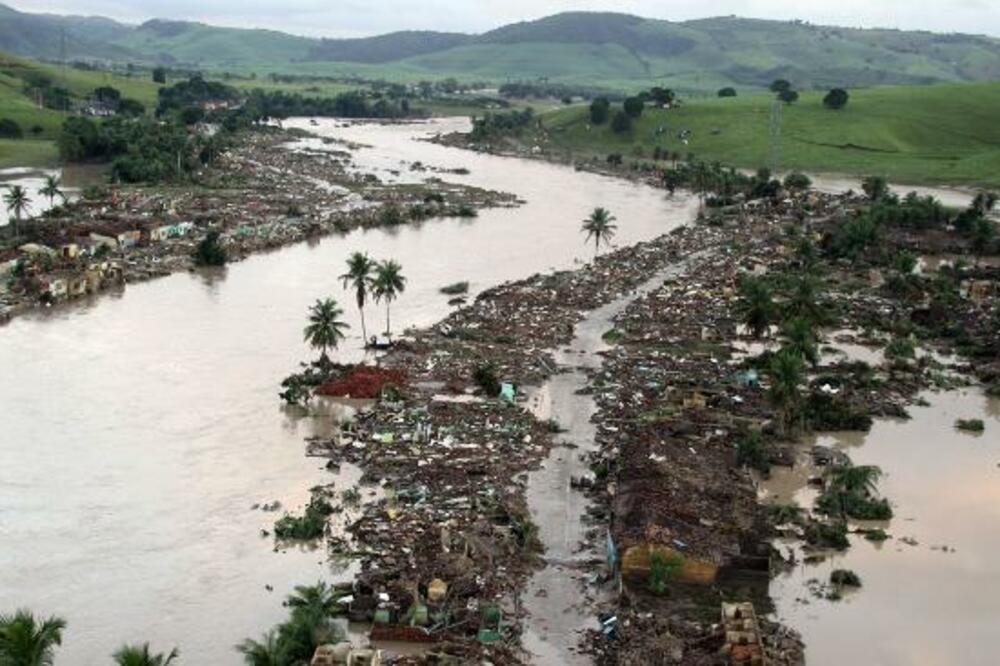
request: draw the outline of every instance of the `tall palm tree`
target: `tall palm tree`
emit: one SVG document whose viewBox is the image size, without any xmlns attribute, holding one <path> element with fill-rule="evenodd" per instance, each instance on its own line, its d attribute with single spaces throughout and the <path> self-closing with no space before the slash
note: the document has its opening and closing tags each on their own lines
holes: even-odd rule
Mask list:
<svg viewBox="0 0 1000 666">
<path fill-rule="evenodd" d="M 318 300 L 309 310 L 309 322 L 304 331 L 304 339 L 313 347 L 321 351 L 321 360 L 328 360 L 326 351 L 330 348 L 336 348 L 341 340 L 345 337 L 344 330 L 349 328 L 349 324 L 340 320 L 343 312 L 332 298 Z"/>
<path fill-rule="evenodd" d="M 65 195 L 61 189 L 61 178 L 57 175 L 48 175 L 45 180 L 45 184 L 38 191 L 39 194 L 48 198 L 49 202 L 49 208 L 53 207 L 54 200 L 57 196 L 64 201 L 66 200 Z"/>
<path fill-rule="evenodd" d="M 31 201 L 27 194 L 26 190 L 20 185 L 9 186 L 8 191 L 4 196 L 4 200 L 8 213 L 14 214 L 14 232 L 15 238 L 18 234 L 18 224 L 21 220 L 23 214 L 29 209 Z"/>
<path fill-rule="evenodd" d="M 364 314 L 364 307 L 373 282 L 372 274 L 376 267 L 376 262 L 370 258 L 366 253 L 354 252 L 347 260 L 348 271 L 340 276 L 344 288 L 352 287 L 355 291 L 355 297 L 361 318 L 362 336 L 366 344 L 368 340 L 367 335 Z"/>
<path fill-rule="evenodd" d="M 582 231 L 587 233 L 585 242 L 589 242 L 592 237 L 595 243 L 595 257 L 597 256 L 601 242 L 608 245 L 615 234 L 618 226 L 613 223 L 617 220 L 608 210 L 602 207 L 596 207 L 589 217 L 582 222 Z"/>
<path fill-rule="evenodd" d="M 53 616 L 43 621 L 36 619 L 30 611 L 22 609 L 17 611 L 14 615 L 0 615 L 0 663 L 4 666 L 51 666 L 54 658 L 54 647 L 61 644 L 62 633 L 66 626 L 66 620 Z"/>
<path fill-rule="evenodd" d="M 822 282 L 812 275 L 803 275 L 797 279 L 788 297 L 788 303 L 784 309 L 786 316 L 804 318 L 816 325 L 823 325 L 828 318 L 828 310 L 821 297 Z"/>
<path fill-rule="evenodd" d="M 283 666 L 284 662 L 279 653 L 278 643 L 274 630 L 265 633 L 260 642 L 248 638 L 236 646 L 236 650 L 244 656 L 244 663 L 248 666 Z"/>
<path fill-rule="evenodd" d="M 988 219 L 984 218 L 977 218 L 973 224 L 972 233 L 972 249 L 974 254 L 976 267 L 978 266 L 981 258 L 990 248 L 997 234 L 996 230 L 995 223 Z"/>
<path fill-rule="evenodd" d="M 814 367 L 818 364 L 819 358 L 816 332 L 812 322 L 804 317 L 795 317 L 786 321 L 782 326 L 782 336 L 785 341 L 786 348 L 797 354 Z"/>
<path fill-rule="evenodd" d="M 390 308 L 390 303 L 405 291 L 406 278 L 401 274 L 401 265 L 392 259 L 378 263 L 373 284 L 373 291 L 376 301 L 386 301 L 386 334 L 391 335 Z"/>
<path fill-rule="evenodd" d="M 792 350 L 784 348 L 773 357 L 770 367 L 770 387 L 768 391 L 768 398 L 771 404 L 779 412 L 781 431 L 787 434 L 793 430 L 794 422 L 801 410 L 802 396 L 800 386 L 804 377 L 804 366 L 801 356 Z"/>
<path fill-rule="evenodd" d="M 148 642 L 141 645 L 124 645 L 112 655 L 117 666 L 167 666 L 179 657 L 179 652 L 175 647 L 167 654 L 151 654 L 149 644 Z"/>
<path fill-rule="evenodd" d="M 743 323 L 755 338 L 761 338 L 769 331 L 770 327 L 776 316 L 776 307 L 771 289 L 763 279 L 759 278 L 747 277 L 740 283 L 740 300 L 737 306 Z"/>
</svg>

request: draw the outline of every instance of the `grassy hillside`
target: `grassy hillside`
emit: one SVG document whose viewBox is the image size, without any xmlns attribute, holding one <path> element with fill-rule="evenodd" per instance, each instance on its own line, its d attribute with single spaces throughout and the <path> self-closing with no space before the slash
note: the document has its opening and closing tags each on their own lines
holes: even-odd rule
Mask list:
<svg viewBox="0 0 1000 666">
<path fill-rule="evenodd" d="M 126 34 L 118 43 L 146 60 L 171 64 L 180 63 L 206 67 L 226 68 L 234 66 L 273 63 L 290 63 L 302 59 L 316 41 L 311 39 L 268 30 L 249 30 L 215 27 L 196 23 L 154 20 L 145 23 Z"/>
<path fill-rule="evenodd" d="M 42 64 L 0 53 L 0 119 L 9 118 L 18 123 L 26 134 L 23 140 L 0 140 L 0 167 L 16 165 L 29 166 L 49 163 L 55 159 L 56 153 L 53 143 L 66 116 L 63 112 L 39 107 L 27 90 L 31 82 L 42 76 L 56 86 L 67 88 L 76 99 L 84 99 L 98 86 L 112 86 L 120 90 L 123 96 L 139 100 L 149 108 L 155 106 L 158 86 L 146 77 L 126 77 L 106 72 L 81 70 L 70 67 L 64 68 Z M 36 134 L 30 131 L 36 125 L 43 131 Z"/>
<path fill-rule="evenodd" d="M 874 88 L 851 91 L 851 102 L 841 112 L 823 108 L 820 93 L 806 93 L 798 103 L 781 108 L 781 167 L 821 172 L 887 176 L 898 182 L 1000 185 L 1000 123 L 995 122 L 1000 104 L 1000 83 L 973 84 Z M 580 106 L 561 109 L 544 116 L 544 137 L 530 137 L 553 149 L 602 156 L 613 153 L 650 155 L 655 146 L 684 155 L 694 153 L 698 158 L 752 168 L 767 165 L 770 157 L 770 119 L 774 103 L 771 95 L 751 95 L 734 98 L 693 100 L 676 110 L 647 109 L 629 134 L 615 134 L 607 125 L 591 127 L 587 109 Z M 691 130 L 689 145 L 684 145 L 677 135 L 681 130 Z"/>
<path fill-rule="evenodd" d="M 67 58 L 196 67 L 206 70 L 265 73 L 357 74 L 394 80 L 453 77 L 466 80 L 507 81 L 546 78 L 550 81 L 621 90 L 637 90 L 655 83 L 687 92 L 713 92 L 723 85 L 755 90 L 779 77 L 789 79 L 800 89 L 897 84 L 916 84 L 1000 79 L 1000 40 L 981 36 L 815 26 L 807 23 L 742 19 L 730 17 L 676 23 L 611 13 L 569 12 L 534 21 L 513 24 L 479 35 L 411 31 L 358 39 L 311 39 L 268 30 L 248 30 L 216 27 L 191 22 L 154 20 L 135 27 L 100 18 L 66 17 L 24 13 L 0 5 L 0 48 L 38 58 L 59 59 L 61 34 L 66 34 Z"/>
</svg>

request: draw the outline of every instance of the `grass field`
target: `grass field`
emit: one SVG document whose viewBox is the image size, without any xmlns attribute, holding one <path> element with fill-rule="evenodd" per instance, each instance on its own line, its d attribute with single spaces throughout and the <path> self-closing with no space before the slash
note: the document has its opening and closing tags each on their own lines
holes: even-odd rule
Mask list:
<svg viewBox="0 0 1000 666">
<path fill-rule="evenodd" d="M 841 111 L 828 110 L 821 104 L 822 93 L 805 93 L 797 104 L 781 106 L 781 168 L 856 175 L 884 175 L 899 183 L 928 184 L 1000 185 L 1000 82 L 927 86 L 879 87 L 852 91 L 849 105 Z M 600 156 L 617 152 L 627 156 L 650 155 L 655 145 L 683 156 L 691 153 L 701 159 L 752 168 L 770 164 L 772 96 L 761 94 L 733 98 L 692 100 L 676 110 L 647 109 L 628 134 L 613 134 L 608 125 L 590 127 L 587 107 L 577 106 L 560 109 L 544 116 L 545 142 L 549 147 Z M 688 146 L 676 138 L 679 130 L 691 130 Z"/>
<path fill-rule="evenodd" d="M 97 87 L 108 85 L 117 88 L 124 97 L 137 99 L 150 109 L 155 105 L 158 86 L 147 77 L 127 77 L 109 72 L 80 70 L 70 67 L 64 68 L 38 63 L 0 53 L 0 119 L 9 118 L 18 123 L 26 136 L 21 140 L 0 140 L 0 168 L 15 166 L 44 166 L 53 164 L 58 157 L 54 141 L 66 116 L 63 112 L 42 108 L 26 93 L 26 81 L 35 76 L 45 76 L 56 86 L 68 88 L 76 99 L 84 99 Z M 36 127 L 42 130 L 37 133 L 30 131 Z"/>
</svg>

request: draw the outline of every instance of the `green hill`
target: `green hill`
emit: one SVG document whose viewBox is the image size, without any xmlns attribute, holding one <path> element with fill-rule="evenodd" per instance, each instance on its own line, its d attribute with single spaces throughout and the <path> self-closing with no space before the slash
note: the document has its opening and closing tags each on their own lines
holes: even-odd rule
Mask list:
<svg viewBox="0 0 1000 666">
<path fill-rule="evenodd" d="M 1000 125 L 995 121 L 1000 104 L 1000 83 L 980 83 L 868 88 L 852 91 L 848 107 L 837 112 L 823 107 L 820 93 L 806 93 L 795 105 L 781 105 L 781 167 L 808 171 L 865 175 L 885 175 L 895 181 L 915 184 L 938 183 L 1000 185 Z M 558 152 L 564 150 L 601 157 L 614 153 L 650 156 L 655 146 L 673 153 L 750 168 L 768 165 L 772 156 L 770 127 L 774 100 L 770 95 L 757 94 L 739 97 L 692 100 L 675 109 L 646 109 L 629 134 L 615 134 L 608 125 L 590 126 L 588 109 L 578 105 L 543 115 L 543 135 L 525 138 Z M 686 129 L 691 133 L 687 146 L 677 135 Z"/>
<path fill-rule="evenodd" d="M 135 27 L 100 18 L 58 16 L 24 13 L 0 5 L 0 48 L 35 58 L 57 60 L 64 49 L 68 59 L 165 64 L 218 70 L 326 74 L 354 74 L 403 80 L 450 77 L 494 81 L 547 79 L 551 81 L 623 90 L 644 88 L 654 81 L 686 92 L 709 91 L 728 85 L 747 90 L 757 88 L 779 77 L 791 80 L 799 89 L 816 89 L 835 85 L 850 86 L 971 81 L 1000 79 L 1000 40 L 982 36 L 816 26 L 807 23 L 755 20 L 730 17 L 681 22 L 647 19 L 623 14 L 569 12 L 534 21 L 513 24 L 479 35 L 410 31 L 359 39 L 311 39 L 268 30 L 245 30 L 178 21 L 154 20 Z"/>
<path fill-rule="evenodd" d="M 53 143 L 66 116 L 63 112 L 39 106 L 34 90 L 42 82 L 68 89 L 74 101 L 84 100 L 99 86 L 112 86 L 119 90 L 123 96 L 140 101 L 149 109 L 155 107 L 158 87 L 147 76 L 127 77 L 108 72 L 47 65 L 0 53 L 0 119 L 11 119 L 18 123 L 26 135 L 22 141 L 0 140 L 0 167 L 32 165 L 50 162 L 56 157 Z"/>
</svg>

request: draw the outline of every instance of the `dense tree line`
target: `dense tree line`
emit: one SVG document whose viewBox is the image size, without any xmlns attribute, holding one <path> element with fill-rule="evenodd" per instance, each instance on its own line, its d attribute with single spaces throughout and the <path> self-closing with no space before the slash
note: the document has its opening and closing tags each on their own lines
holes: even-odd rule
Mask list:
<svg viewBox="0 0 1000 666">
<path fill-rule="evenodd" d="M 601 89 L 557 83 L 533 81 L 529 82 L 519 81 L 515 82 L 508 82 L 500 86 L 498 91 L 501 96 L 513 98 L 553 98 L 557 99 L 570 98 L 581 98 L 587 101 L 601 95 L 621 100 L 621 96 L 611 94 Z"/>
<path fill-rule="evenodd" d="M 472 140 L 479 141 L 507 133 L 515 133 L 531 124 L 536 119 L 533 111 L 530 107 L 523 110 L 516 110 L 500 113 L 487 113 L 483 117 L 473 118 L 473 128 L 470 136 Z"/>
<path fill-rule="evenodd" d="M 178 120 L 162 122 L 143 116 L 138 118 L 113 118 L 101 122 L 83 117 L 71 117 L 66 120 L 58 140 L 59 151 L 63 159 L 70 162 L 91 161 L 112 161 L 111 176 L 118 182 L 159 182 L 187 177 L 197 168 L 211 161 L 228 138 L 224 132 L 211 137 L 188 133 L 185 125 Z"/>
</svg>

